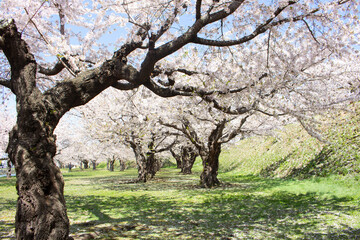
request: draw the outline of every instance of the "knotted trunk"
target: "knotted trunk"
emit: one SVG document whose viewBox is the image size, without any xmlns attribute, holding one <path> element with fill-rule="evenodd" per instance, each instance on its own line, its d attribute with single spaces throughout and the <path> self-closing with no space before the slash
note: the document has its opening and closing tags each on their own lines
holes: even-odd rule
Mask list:
<svg viewBox="0 0 360 240">
<path fill-rule="evenodd" d="M 149 174 L 149 176 L 151 180 L 160 169 L 161 167 L 161 162 L 155 157 L 155 153 L 152 152 L 147 154 L 146 169 L 148 176 Z"/>
<path fill-rule="evenodd" d="M 154 177 L 156 173 L 160 170 L 160 165 L 159 161 L 155 158 L 155 155 L 151 153 L 152 154 L 148 154 L 146 158 L 143 154 L 137 161 L 138 169 L 138 180 L 136 181 L 142 182 L 146 182 Z"/>
<path fill-rule="evenodd" d="M 192 168 L 198 154 L 196 152 L 191 146 L 186 146 L 182 148 L 182 160 L 181 169 L 181 173 L 186 174 L 191 174 L 192 172 Z"/>
<path fill-rule="evenodd" d="M 137 158 L 136 161 L 138 168 L 138 177 L 136 181 L 139 182 L 146 182 L 147 180 L 147 174 L 148 176 L 146 169 L 146 158 L 144 157 L 139 157 L 141 158 Z"/>
<path fill-rule="evenodd" d="M 132 141 L 128 140 L 133 151 L 135 155 L 136 161 L 138 168 L 138 177 L 137 182 L 146 182 L 150 179 L 154 177 L 156 173 L 160 168 L 160 164 L 158 160 L 155 158 L 155 154 L 152 150 L 146 153 L 143 152 L 142 147 L 140 141 L 136 140 L 132 140 Z"/>
<path fill-rule="evenodd" d="M 17 182 L 16 187 L 18 196 L 15 228 L 16 226 L 16 239 L 34 239 L 38 240 L 57 239 L 68 239 L 69 231 L 69 224 L 63 191 L 64 191 L 64 181 L 60 170 L 56 165 L 53 160 L 56 150 L 55 137 L 46 125 L 39 121 L 44 115 L 39 112 L 25 111 L 20 111 L 18 114 L 18 122 L 11 132 L 7 151 L 11 160 L 15 167 L 17 178 Z"/>
<path fill-rule="evenodd" d="M 143 154 L 142 148 L 140 142 L 135 141 L 137 140 L 131 141 L 129 140 L 130 145 L 135 155 L 136 162 L 138 169 L 138 177 L 136 181 L 139 182 L 146 182 L 148 178 L 148 176 L 146 164 L 147 160 L 144 153 Z"/>
<path fill-rule="evenodd" d="M 201 153 L 201 157 L 203 162 L 203 171 L 200 177 L 200 182 L 201 186 L 208 188 L 221 184 L 217 177 L 218 173 L 219 163 L 219 157 L 221 150 L 221 146 L 220 144 L 216 144 L 210 151 L 205 153 Z"/>
</svg>

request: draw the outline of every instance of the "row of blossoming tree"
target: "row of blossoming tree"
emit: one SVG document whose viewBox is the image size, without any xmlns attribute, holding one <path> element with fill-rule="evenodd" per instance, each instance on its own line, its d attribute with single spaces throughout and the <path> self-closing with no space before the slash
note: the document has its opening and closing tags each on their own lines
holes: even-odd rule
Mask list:
<svg viewBox="0 0 360 240">
<path fill-rule="evenodd" d="M 143 87 L 163 98 L 171 98 L 162 104 L 174 104 L 179 96 L 193 96 L 192 106 L 201 107 L 214 126 L 205 140 L 196 131 L 190 118 L 198 119 L 203 117 L 194 112 L 175 121 L 162 118 L 162 123 L 169 128 L 182 133 L 195 145 L 204 161 L 213 168 L 211 154 L 218 155 L 220 149 L 217 144 L 228 141 L 236 133 L 241 132 L 248 122 L 255 127 L 252 121 L 265 124 L 286 114 L 298 119 L 312 134 L 317 134 L 308 126 L 312 115 L 338 103 L 354 98 L 349 88 L 349 82 L 355 83 L 357 77 L 359 24 L 358 2 L 354 0 L 319 1 L 305 0 L 246 1 L 242 0 L 158 0 L 148 1 L 106 0 L 102 1 L 62 0 L 58 1 L 28 0 L 17 1 L 3 0 L 1 4 L 0 23 L 1 74 L 0 83 L 3 95 L 12 92 L 16 97 L 17 121 L 10 134 L 7 152 L 16 169 L 18 201 L 15 226 L 17 239 L 69 239 L 69 226 L 64 195 L 64 180 L 53 160 L 57 150 L 54 132 L 61 118 L 71 109 L 86 104 L 106 89 L 113 88 L 122 91 L 129 91 Z M 207 168 L 202 175 L 205 185 L 217 184 L 217 179 L 211 169 Z M 237 127 L 227 135 L 223 133 L 225 126 L 238 114 Z M 137 133 L 127 132 L 124 140 L 131 145 L 136 142 Z M 233 117 L 220 118 L 207 109 L 207 105 Z M 155 152 L 154 143 L 149 152 Z M 96 109 L 106 110 L 102 105 Z"/>
</svg>

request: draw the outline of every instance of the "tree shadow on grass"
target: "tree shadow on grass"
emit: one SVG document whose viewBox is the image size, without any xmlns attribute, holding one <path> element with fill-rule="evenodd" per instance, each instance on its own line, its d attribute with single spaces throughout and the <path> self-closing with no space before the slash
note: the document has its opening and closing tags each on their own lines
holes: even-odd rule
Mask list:
<svg viewBox="0 0 360 240">
<path fill-rule="evenodd" d="M 140 191 L 138 190 L 150 191 L 163 190 L 161 191 L 172 190 L 176 190 L 191 189 L 198 188 L 199 176 L 201 174 L 194 174 L 188 175 L 180 174 L 177 169 L 167 169 L 168 172 L 163 172 L 157 175 L 152 179 L 145 183 L 141 182 L 128 181 L 136 179 L 136 175 L 126 175 L 124 178 L 124 175 L 114 176 L 102 178 L 93 178 L 90 180 L 92 185 L 99 189 L 104 189 L 120 191 Z"/>
<path fill-rule="evenodd" d="M 14 227 L 14 222 L 12 222 L 0 220 L 0 239 L 15 239 L 14 231 L 15 225 Z M 1 198 L 0 199 L 0 212 L 4 214 L 7 210 L 12 209 L 14 209 L 16 206 L 16 201 L 14 200 L 9 200 Z"/>
<path fill-rule="evenodd" d="M 14 223 L 10 222 L 2 221 L 0 219 L 0 239 L 15 239 L 14 228 L 15 228 Z"/>
<path fill-rule="evenodd" d="M 86 212 L 91 215 L 93 220 L 85 223 L 80 221 L 72 223 L 72 231 L 76 232 L 78 237 L 83 233 L 92 233 L 92 239 L 115 239 L 119 237 L 133 239 L 273 239 L 360 239 L 360 229 L 354 229 L 344 224 L 339 226 L 339 221 L 354 211 L 359 211 L 359 209 L 346 205 L 353 199 L 345 198 L 336 198 L 320 199 L 315 193 L 301 194 L 294 194 L 286 192 L 278 192 L 271 195 L 267 195 L 233 192 L 227 192 L 223 194 L 212 194 L 208 192 L 205 197 L 200 191 L 197 195 L 192 190 L 189 202 L 182 202 L 177 200 L 157 198 L 153 196 L 144 195 L 136 196 L 113 197 L 103 196 L 67 197 L 69 215 L 74 215 Z M 191 198 L 195 199 L 203 197 L 203 201 L 192 201 Z M 333 219 L 334 222 L 329 221 L 325 219 Z"/>
</svg>

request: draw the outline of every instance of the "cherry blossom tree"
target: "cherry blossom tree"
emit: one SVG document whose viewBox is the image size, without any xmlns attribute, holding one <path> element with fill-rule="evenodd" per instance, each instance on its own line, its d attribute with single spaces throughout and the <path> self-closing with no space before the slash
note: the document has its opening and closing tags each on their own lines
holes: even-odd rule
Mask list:
<svg viewBox="0 0 360 240">
<path fill-rule="evenodd" d="M 244 126 L 251 113 L 249 113 L 241 117 L 230 117 L 223 113 L 211 107 L 203 107 L 198 104 L 197 107 L 192 107 L 191 109 L 184 112 L 181 111 L 177 121 L 173 123 L 169 123 L 162 120 L 159 121 L 165 126 L 175 129 L 183 134 L 193 145 L 196 149 L 197 154 L 193 151 L 192 147 L 184 146 L 182 150 L 183 157 L 192 159 L 187 159 L 183 162 L 185 171 L 190 171 L 194 160 L 197 155 L 201 157 L 203 165 L 203 171 L 200 177 L 200 184 L 204 187 L 209 188 L 221 184 L 217 177 L 219 166 L 219 157 L 222 149 L 222 145 L 229 142 L 239 135 L 248 134 L 249 130 L 245 130 Z M 253 119 L 252 124 L 253 125 L 255 121 Z"/>
<path fill-rule="evenodd" d="M 198 156 L 198 152 L 191 142 L 185 138 L 180 138 L 180 136 L 176 144 L 169 149 L 169 150 L 176 162 L 177 168 L 181 169 L 180 173 L 187 174 L 191 174 L 192 172 L 192 168 L 197 156 Z"/>
<path fill-rule="evenodd" d="M 162 127 L 158 123 L 158 119 L 165 111 L 161 106 L 164 104 L 161 98 L 156 97 L 148 90 L 141 88 L 131 94 L 120 95 L 111 90 L 108 90 L 101 94 L 79 111 L 83 112 L 85 124 L 87 130 L 92 139 L 96 139 L 101 142 L 108 142 L 107 152 L 111 149 L 110 145 L 120 147 L 119 145 L 125 145 L 132 150 L 135 157 L 138 168 L 138 175 L 137 182 L 145 182 L 154 177 L 157 171 L 160 169 L 161 163 L 155 155 L 168 150 L 174 143 L 174 137 L 168 131 L 164 131 Z M 121 158 L 130 158 L 123 152 L 118 156 Z M 140 104 L 146 101 L 154 104 Z M 96 110 L 101 105 L 103 109 Z"/>
<path fill-rule="evenodd" d="M 16 95 L 17 121 L 9 137 L 8 154 L 16 169 L 18 198 L 15 228 L 17 239 L 67 239 L 69 235 L 69 225 L 63 191 L 64 179 L 53 161 L 56 151 L 54 130 L 62 117 L 71 109 L 87 103 L 101 92 L 110 87 L 122 90 L 129 90 L 144 86 L 162 97 L 198 95 L 215 106 L 230 113 L 243 114 L 250 111 L 268 112 L 271 102 L 263 101 L 262 105 L 257 101 L 279 91 L 273 86 L 277 86 L 283 93 L 277 95 L 281 104 L 287 98 L 303 95 L 312 89 L 310 84 L 314 78 L 324 83 L 327 79 L 348 79 L 346 69 L 331 70 L 341 58 L 357 57 L 353 46 L 358 40 L 359 33 L 358 4 L 356 0 L 316 1 L 304 0 L 292 1 L 196 0 L 112 1 L 108 0 L 100 1 L 63 0 L 59 1 L 27 0 L 17 1 L 3 0 L 0 4 L 0 47 L 9 65 L 0 66 L 11 75 L 0 76 L 0 84 Z M 216 79 L 211 73 L 196 81 L 191 76 L 197 62 L 189 63 L 183 68 L 184 58 L 197 54 L 207 70 L 213 73 L 219 72 Z M 235 108 L 223 108 L 217 95 L 230 92 L 238 94 Z M 312 97 L 292 101 L 304 106 L 314 101 Z M 242 88 L 257 93 L 249 98 L 241 94 Z M 231 70 L 226 74 L 221 70 Z"/>
</svg>

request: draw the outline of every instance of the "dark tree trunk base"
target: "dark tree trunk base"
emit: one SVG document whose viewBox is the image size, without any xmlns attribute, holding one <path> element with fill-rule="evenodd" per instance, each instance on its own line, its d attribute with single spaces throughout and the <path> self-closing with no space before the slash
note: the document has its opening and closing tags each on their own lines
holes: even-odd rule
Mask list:
<svg viewBox="0 0 360 240">
<path fill-rule="evenodd" d="M 217 186 L 221 184 L 217 177 L 217 172 L 216 174 L 212 173 L 206 173 L 205 171 L 201 174 L 200 179 L 200 186 L 206 188 L 211 188 Z"/>
</svg>

